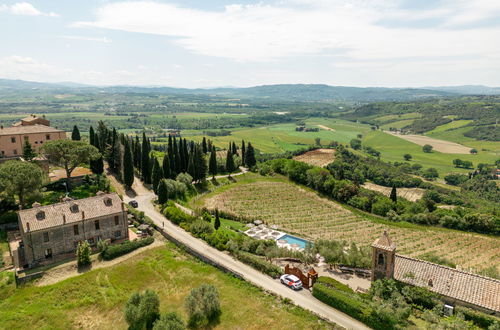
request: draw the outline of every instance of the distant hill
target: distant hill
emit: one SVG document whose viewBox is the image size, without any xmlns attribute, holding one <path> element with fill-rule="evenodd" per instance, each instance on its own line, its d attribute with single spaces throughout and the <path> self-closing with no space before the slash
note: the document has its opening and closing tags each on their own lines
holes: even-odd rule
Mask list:
<svg viewBox="0 0 500 330">
<path fill-rule="evenodd" d="M 392 88 L 331 86 L 322 84 L 287 84 L 267 85 L 245 88 L 238 88 L 234 87 L 228 88 L 195 89 L 163 87 L 119 86 L 98 87 L 68 82 L 54 83 L 45 83 L 16 80 L 0 79 L 0 95 L 44 92 L 71 93 L 151 93 L 160 94 L 203 95 L 243 98 L 253 98 L 283 101 L 322 101 L 355 102 L 400 101 L 439 97 L 451 97 L 466 94 L 480 94 L 481 90 L 485 94 L 500 93 L 500 88 L 494 88 L 483 86 L 431 87 L 427 88 Z"/>
</svg>

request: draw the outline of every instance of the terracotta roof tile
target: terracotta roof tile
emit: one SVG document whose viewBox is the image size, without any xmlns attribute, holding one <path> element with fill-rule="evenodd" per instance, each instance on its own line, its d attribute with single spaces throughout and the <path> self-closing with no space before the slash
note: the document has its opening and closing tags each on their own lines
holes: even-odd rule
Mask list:
<svg viewBox="0 0 500 330">
<path fill-rule="evenodd" d="M 374 241 L 372 245 L 373 247 L 380 248 L 386 250 L 390 250 L 392 251 L 396 249 L 396 245 L 397 244 L 393 243 L 388 234 L 385 230 L 381 237 Z"/>
<path fill-rule="evenodd" d="M 118 195 L 114 194 L 105 194 L 78 200 L 71 200 L 60 203 L 23 210 L 18 211 L 20 223 L 24 232 L 41 230 L 59 226 L 64 224 L 64 214 L 66 223 L 70 223 L 77 222 L 82 220 L 82 211 L 87 219 L 95 218 L 122 212 L 122 202 Z M 44 218 L 40 220 L 37 219 L 37 214 L 42 210 L 45 214 Z M 71 205 L 77 205 L 78 209 L 74 213 L 71 209 Z M 110 206 L 105 204 L 105 200 L 111 200 Z"/>
<path fill-rule="evenodd" d="M 432 291 L 445 296 L 488 309 L 496 312 L 500 312 L 500 280 L 494 279 L 436 264 L 396 254 L 394 270 L 394 278 L 399 281 L 416 286 L 425 287 Z"/>
</svg>

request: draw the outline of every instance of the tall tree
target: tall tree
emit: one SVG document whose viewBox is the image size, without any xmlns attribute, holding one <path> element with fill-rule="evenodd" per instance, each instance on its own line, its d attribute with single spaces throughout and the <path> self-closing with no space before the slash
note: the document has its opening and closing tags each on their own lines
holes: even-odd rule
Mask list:
<svg viewBox="0 0 500 330">
<path fill-rule="evenodd" d="M 152 181 L 153 189 L 157 194 L 158 190 L 158 186 L 160 182 L 163 178 L 163 172 L 161 167 L 156 157 L 154 157 L 154 160 L 152 172 Z"/>
<path fill-rule="evenodd" d="M 92 126 L 90 126 L 89 131 L 89 144 L 95 146 L 95 134 L 94 130 Z"/>
<path fill-rule="evenodd" d="M 186 172 L 188 167 L 189 160 L 189 156 L 187 155 L 186 154 L 184 148 L 185 148 L 184 143 L 184 141 L 181 137 L 179 140 L 179 152 L 180 168 L 180 172 Z"/>
<path fill-rule="evenodd" d="M 90 167 L 91 171 L 95 174 L 100 175 L 104 172 L 104 161 L 102 156 L 101 154 L 98 158 L 90 160 Z M 99 135 L 95 134 L 94 135 L 94 142 L 93 146 L 97 149 L 99 148 L 100 144 Z"/>
<path fill-rule="evenodd" d="M 141 162 L 142 160 L 141 145 L 138 134 L 135 137 L 133 152 L 134 160 L 134 166 L 139 169 L 139 172 L 141 169 Z"/>
<path fill-rule="evenodd" d="M 35 156 L 36 158 L 36 153 L 35 153 L 29 140 L 26 140 L 23 147 L 23 158 L 28 161 L 31 161 Z"/>
<path fill-rule="evenodd" d="M 182 147 L 181 151 L 184 155 L 184 158 L 185 162 L 183 165 L 183 171 L 184 173 L 187 169 L 189 157 L 189 155 L 187 141 L 186 139 L 183 139 Z M 191 150 L 193 149 L 192 147 Z"/>
<path fill-rule="evenodd" d="M 202 149 L 204 154 L 206 154 L 208 152 L 207 145 L 206 137 L 203 137 L 202 142 Z"/>
<path fill-rule="evenodd" d="M 250 142 L 248 142 L 245 157 L 245 161 L 247 166 L 251 168 L 252 167 L 256 165 L 255 152 L 253 147 Z"/>
<path fill-rule="evenodd" d="M 226 171 L 229 173 L 233 172 L 235 170 L 235 166 L 233 156 L 231 151 L 229 150 L 228 149 L 226 156 Z"/>
<path fill-rule="evenodd" d="M 212 176 L 214 179 L 217 174 L 217 161 L 215 148 L 212 148 L 212 150 L 210 154 L 209 167 L 209 172 Z"/>
<path fill-rule="evenodd" d="M 128 188 L 132 188 L 132 185 L 134 181 L 134 166 L 133 161 L 132 152 L 129 141 L 127 139 L 125 142 L 124 156 L 123 163 L 123 179 L 124 183 Z"/>
<path fill-rule="evenodd" d="M 181 163 L 180 159 L 179 150 L 175 136 L 174 135 L 173 141 L 173 145 L 174 161 L 175 167 L 174 165 L 175 171 L 175 175 L 181 173 Z"/>
<path fill-rule="evenodd" d="M 242 140 L 241 151 L 241 160 L 242 166 L 245 166 L 246 164 L 246 153 L 245 155 L 246 151 L 245 142 L 246 141 Z"/>
<path fill-rule="evenodd" d="M 169 135 L 168 140 L 167 153 L 169 158 L 170 170 L 172 177 L 176 177 L 175 176 L 177 173 L 175 165 L 175 159 L 173 146 L 172 137 L 173 136 Z"/>
<path fill-rule="evenodd" d="M 123 163 L 123 146 L 121 142 L 121 140 L 118 136 L 114 139 L 114 143 L 112 147 L 113 151 L 112 153 L 113 161 L 112 160 L 113 167 L 113 171 L 116 175 L 119 180 L 123 180 L 123 171 L 122 167 Z"/>
<path fill-rule="evenodd" d="M 158 194 L 157 192 L 158 198 L 158 203 L 162 205 L 168 201 L 168 188 L 166 179 L 162 179 L 159 184 L 158 189 Z"/>
<path fill-rule="evenodd" d="M 215 217 L 214 226 L 215 230 L 218 230 L 221 224 L 220 221 L 218 209 L 216 209 L 215 213 Z"/>
<path fill-rule="evenodd" d="M 238 155 L 237 147 L 235 143 L 233 141 L 232 144 L 232 154 L 234 155 Z"/>
<path fill-rule="evenodd" d="M 34 163 L 15 160 L 11 160 L 0 165 L 0 190 L 11 196 L 17 196 L 19 200 L 19 204 L 22 209 L 25 205 L 26 199 L 30 195 L 36 195 L 44 183 L 48 181 L 47 175 L 39 166 Z"/>
<path fill-rule="evenodd" d="M 77 125 L 74 125 L 72 133 L 72 140 L 76 141 L 80 141 L 81 140 L 81 136 L 78 128 Z"/>
<path fill-rule="evenodd" d="M 141 177 L 144 182 L 144 183 L 149 184 L 151 183 L 151 179 L 150 166 L 149 164 L 150 160 L 149 153 L 150 155 L 149 146 L 145 132 L 143 132 L 142 143 L 141 167 Z"/>
<path fill-rule="evenodd" d="M 167 179 L 172 178 L 171 169 L 170 160 L 167 154 L 165 154 L 163 158 L 162 164 L 163 176 Z"/>
<path fill-rule="evenodd" d="M 98 149 L 82 141 L 75 141 L 62 139 L 62 140 L 51 141 L 44 144 L 41 149 L 42 154 L 44 154 L 49 161 L 65 169 L 66 175 L 67 189 L 71 191 L 71 174 L 75 168 L 85 163 L 89 163 L 89 161 L 99 158 L 100 155 Z"/>
<path fill-rule="evenodd" d="M 193 178 L 197 181 L 204 180 L 206 177 L 207 169 L 207 165 L 205 157 L 205 154 L 203 153 L 202 146 L 198 145 L 195 145 L 194 152 L 194 160 L 196 172 L 196 176 Z"/>
<path fill-rule="evenodd" d="M 396 188 L 393 184 L 392 189 L 390 194 L 390 198 L 393 202 L 397 202 L 397 193 Z"/>
<path fill-rule="evenodd" d="M 187 172 L 190 176 L 191 175 L 194 180 L 197 180 L 197 171 L 195 163 L 195 157 L 194 152 L 192 152 L 189 157 Z"/>
</svg>

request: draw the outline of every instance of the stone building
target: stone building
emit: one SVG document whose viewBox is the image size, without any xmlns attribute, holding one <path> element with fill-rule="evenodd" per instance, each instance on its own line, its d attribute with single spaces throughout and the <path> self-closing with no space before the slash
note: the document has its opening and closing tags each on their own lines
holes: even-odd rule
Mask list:
<svg viewBox="0 0 500 330">
<path fill-rule="evenodd" d="M 500 280 L 495 279 L 433 263 L 397 254 L 395 245 L 385 231 L 382 236 L 372 243 L 372 281 L 383 278 L 391 278 L 407 284 L 426 288 L 440 295 L 445 303 L 453 306 L 460 305 L 476 309 L 489 314 L 500 315 Z"/>
<path fill-rule="evenodd" d="M 45 142 L 62 139 L 66 139 L 66 133 L 62 130 L 56 128 L 50 127 L 50 121 L 42 117 L 38 117 L 35 115 L 30 115 L 19 122 L 10 127 L 0 126 L 0 158 L 16 158 L 22 156 L 25 141 L 29 141 L 36 153 Z"/>
<path fill-rule="evenodd" d="M 32 267 L 41 264 L 47 264 L 74 255 L 78 243 L 86 240 L 94 247 L 99 240 L 109 239 L 113 243 L 128 239 L 128 228 L 126 208 L 117 194 L 105 194 L 100 192 L 97 196 L 78 200 L 73 200 L 66 197 L 63 202 L 45 206 L 35 203 L 34 208 L 18 211 L 18 219 L 22 243 L 19 252 L 21 266 L 26 265 Z"/>
</svg>

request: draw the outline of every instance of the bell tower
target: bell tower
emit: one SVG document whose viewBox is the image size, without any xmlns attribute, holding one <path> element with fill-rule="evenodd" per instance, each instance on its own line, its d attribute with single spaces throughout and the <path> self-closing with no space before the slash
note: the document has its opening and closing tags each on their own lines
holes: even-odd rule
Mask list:
<svg viewBox="0 0 500 330">
<path fill-rule="evenodd" d="M 395 260 L 396 246 L 389 237 L 387 231 L 384 231 L 381 237 L 373 242 L 372 247 L 372 273 L 371 280 L 373 281 L 384 278 L 393 278 L 394 274 L 394 264 Z"/>
</svg>

